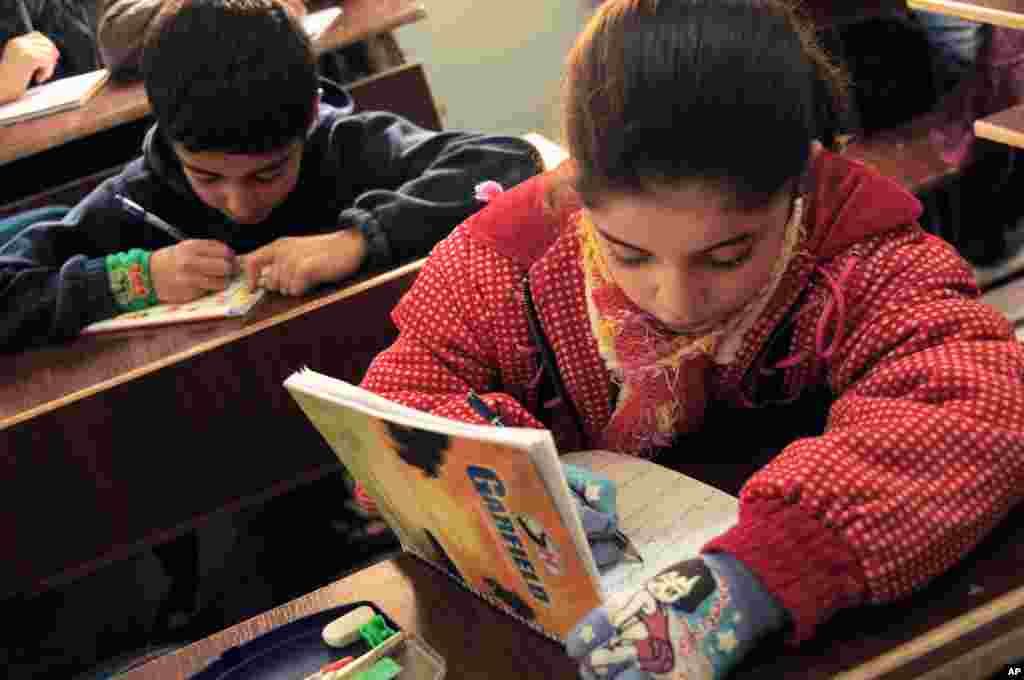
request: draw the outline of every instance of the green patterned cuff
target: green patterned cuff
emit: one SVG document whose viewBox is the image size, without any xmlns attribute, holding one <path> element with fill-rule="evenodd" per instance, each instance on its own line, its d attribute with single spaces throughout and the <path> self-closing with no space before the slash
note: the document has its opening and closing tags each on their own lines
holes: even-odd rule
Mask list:
<svg viewBox="0 0 1024 680">
<path fill-rule="evenodd" d="M 112 295 L 119 309 L 124 312 L 135 311 L 157 304 L 158 300 L 151 279 L 149 267 L 151 252 L 139 249 L 133 249 L 127 252 L 111 254 L 106 257 L 106 263 Z"/>
</svg>

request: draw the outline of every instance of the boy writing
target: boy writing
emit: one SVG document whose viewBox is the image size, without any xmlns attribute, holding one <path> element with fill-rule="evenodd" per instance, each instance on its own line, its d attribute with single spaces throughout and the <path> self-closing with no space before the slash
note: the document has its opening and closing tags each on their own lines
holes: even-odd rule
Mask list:
<svg viewBox="0 0 1024 680">
<path fill-rule="evenodd" d="M 530 144 L 517 138 L 424 130 L 397 116 L 379 112 L 356 114 L 320 103 L 314 52 L 295 15 L 277 0 L 178 0 L 167 3 L 148 36 L 142 64 L 146 90 L 157 122 L 144 141 L 142 156 L 95 190 L 62 221 L 36 224 L 0 247 L 0 346 L 7 349 L 74 336 L 89 323 L 161 302 L 184 302 L 223 288 L 243 270 L 251 283 L 296 296 L 319 284 L 420 257 L 478 206 L 473 186 L 488 179 L 511 186 L 539 172 L 539 161 Z M 120 195 L 175 226 L 186 238 L 181 241 L 124 210 Z M 126 272 L 142 269 L 144 286 L 119 286 Z"/>
</svg>

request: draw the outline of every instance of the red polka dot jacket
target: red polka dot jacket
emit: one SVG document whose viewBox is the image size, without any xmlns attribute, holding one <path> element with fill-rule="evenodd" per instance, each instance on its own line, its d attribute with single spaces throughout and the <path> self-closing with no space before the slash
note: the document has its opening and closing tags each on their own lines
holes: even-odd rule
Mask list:
<svg viewBox="0 0 1024 680">
<path fill-rule="evenodd" d="M 824 384 L 835 397 L 824 434 L 793 441 L 743 485 L 738 524 L 703 548 L 731 553 L 747 565 L 791 614 L 795 642 L 806 638 L 837 610 L 866 602 L 884 602 L 911 592 L 961 559 L 1018 502 L 1024 489 L 1024 353 L 1006 320 L 980 302 L 971 270 L 950 246 L 916 226 L 921 204 L 898 185 L 857 163 L 821 150 L 810 163 L 804 220 L 807 236 L 767 306 L 728 365 L 716 365 L 706 383 L 714 398 L 742 407 L 756 404 L 765 346 L 788 323 L 788 359 L 777 363 L 786 395 Z M 571 204 L 556 212 L 544 207 L 549 172 L 500 195 L 438 245 L 392 316 L 401 334 L 372 364 L 362 386 L 408 406 L 464 421 L 482 422 L 465 403 L 468 389 L 482 393 L 510 426 L 551 427 L 561 451 L 589 448 L 611 416 L 615 388 L 590 331 Z M 562 399 L 569 402 L 579 426 L 546 417 L 537 371 L 545 354 L 556 364 Z M 548 347 L 539 352 L 524 299 L 524 282 Z"/>
</svg>

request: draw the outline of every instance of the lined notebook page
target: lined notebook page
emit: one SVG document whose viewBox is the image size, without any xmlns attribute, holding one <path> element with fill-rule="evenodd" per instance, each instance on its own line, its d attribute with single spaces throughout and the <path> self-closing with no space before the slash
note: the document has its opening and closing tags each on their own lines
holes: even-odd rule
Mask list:
<svg viewBox="0 0 1024 680">
<path fill-rule="evenodd" d="M 634 544 L 644 558 L 644 563 L 624 561 L 601 571 L 601 585 L 605 599 L 630 593 L 659 572 L 677 562 L 696 556 L 704 544 L 736 523 L 738 516 L 738 501 L 735 497 L 683 474 L 640 458 L 606 451 L 570 453 L 561 457 L 561 461 L 594 470 L 616 484 L 620 528 Z"/>
<path fill-rule="evenodd" d="M 99 90 L 109 77 L 109 71 L 103 69 L 78 75 L 61 78 L 30 88 L 21 98 L 0 107 L 0 125 L 9 125 L 34 118 L 80 107 Z"/>
</svg>

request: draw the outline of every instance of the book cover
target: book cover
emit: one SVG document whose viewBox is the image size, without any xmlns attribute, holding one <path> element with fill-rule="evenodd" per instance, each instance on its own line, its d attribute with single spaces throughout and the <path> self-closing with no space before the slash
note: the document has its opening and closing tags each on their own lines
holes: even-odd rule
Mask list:
<svg viewBox="0 0 1024 680">
<path fill-rule="evenodd" d="M 265 293 L 263 289 L 249 290 L 244 277 L 238 277 L 225 290 L 213 293 L 188 303 L 176 304 L 160 304 L 140 310 L 126 313 L 88 325 L 82 330 L 82 334 L 93 334 L 117 331 L 142 327 L 192 322 L 240 316 L 246 314 L 261 300 Z"/>
<path fill-rule="evenodd" d="M 289 378 L 285 385 L 352 475 L 362 483 L 406 550 L 433 564 L 477 593 L 541 631 L 561 639 L 583 615 L 601 602 L 593 572 L 586 563 L 590 551 L 582 553 L 526 450 L 508 442 L 482 440 L 466 429 L 495 430 L 448 421 L 455 427 L 440 427 L 399 414 L 343 407 L 320 391 L 302 385 L 301 374 Z"/>
<path fill-rule="evenodd" d="M 56 79 L 46 83 L 29 88 L 23 96 L 16 100 L 0 106 L 0 125 L 10 125 L 35 118 L 81 107 L 106 83 L 110 75 L 108 70 L 103 69 L 77 75 Z"/>
<path fill-rule="evenodd" d="M 559 457 L 549 431 L 472 425 L 419 412 L 386 400 L 347 383 L 306 369 L 287 378 L 285 386 L 352 476 L 362 484 L 406 550 L 427 561 L 484 598 L 544 634 L 559 641 L 593 608 L 633 592 L 638 586 L 676 562 L 696 555 L 703 543 L 736 522 L 737 499 L 696 480 L 640 458 L 608 452 L 581 452 Z M 623 562 L 598 571 L 561 467 L 561 461 L 595 469 L 616 484 L 620 527 L 644 555 L 643 563 Z"/>
</svg>

